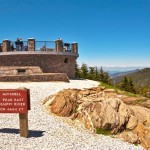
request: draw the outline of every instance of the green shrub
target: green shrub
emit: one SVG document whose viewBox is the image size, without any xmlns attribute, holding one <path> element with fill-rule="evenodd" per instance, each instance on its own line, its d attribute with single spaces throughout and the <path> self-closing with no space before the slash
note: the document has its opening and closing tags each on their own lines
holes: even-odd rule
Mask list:
<svg viewBox="0 0 150 150">
<path fill-rule="evenodd" d="M 142 103 L 147 101 L 149 99 L 140 99 L 135 101 L 134 100 L 134 104 L 142 104 Z"/>
<path fill-rule="evenodd" d="M 112 135 L 111 131 L 107 130 L 103 128 L 96 128 L 96 133 L 98 134 L 107 135 L 105 136 Z"/>
</svg>

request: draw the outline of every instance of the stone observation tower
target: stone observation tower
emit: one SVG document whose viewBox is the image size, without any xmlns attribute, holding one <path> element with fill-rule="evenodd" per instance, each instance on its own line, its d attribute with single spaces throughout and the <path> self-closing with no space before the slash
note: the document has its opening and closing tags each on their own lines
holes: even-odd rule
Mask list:
<svg viewBox="0 0 150 150">
<path fill-rule="evenodd" d="M 74 78 L 75 76 L 75 62 L 79 55 L 78 54 L 78 44 L 76 43 L 66 43 L 61 39 L 60 38 L 55 41 L 37 41 L 33 38 L 30 38 L 26 41 L 22 41 L 22 39 L 18 37 L 16 41 L 5 40 L 4 39 L 0 45 L 0 81 L 65 81 L 69 79 L 67 78 Z"/>
</svg>

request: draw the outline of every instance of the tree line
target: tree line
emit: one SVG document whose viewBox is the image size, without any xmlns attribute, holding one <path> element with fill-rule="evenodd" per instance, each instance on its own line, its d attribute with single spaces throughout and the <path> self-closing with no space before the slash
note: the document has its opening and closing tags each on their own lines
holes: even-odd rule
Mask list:
<svg viewBox="0 0 150 150">
<path fill-rule="evenodd" d="M 90 79 L 91 80 L 99 81 L 103 82 L 107 84 L 111 84 L 111 80 L 109 75 L 108 73 L 104 71 L 102 67 L 101 68 L 95 67 L 90 67 L 86 65 L 88 64 L 83 63 L 80 68 L 79 66 L 76 62 L 75 67 L 75 74 L 76 78 Z"/>
<path fill-rule="evenodd" d="M 111 76 L 110 78 L 109 73 L 104 71 L 102 67 L 101 68 L 95 67 L 91 67 L 84 63 L 83 63 L 80 68 L 76 61 L 75 68 L 75 74 L 76 78 L 80 78 L 93 80 L 102 82 L 106 84 L 115 86 L 122 90 L 136 94 L 137 93 L 137 89 L 136 91 L 132 78 L 128 78 L 125 76 L 123 80 L 115 85 L 114 84 L 113 82 L 112 84 Z"/>
</svg>

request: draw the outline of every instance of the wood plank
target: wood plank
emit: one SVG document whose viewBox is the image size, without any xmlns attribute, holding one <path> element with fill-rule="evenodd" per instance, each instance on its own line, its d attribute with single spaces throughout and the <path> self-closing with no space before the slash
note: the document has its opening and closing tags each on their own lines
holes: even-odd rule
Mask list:
<svg viewBox="0 0 150 150">
<path fill-rule="evenodd" d="M 19 117 L 20 127 L 20 136 L 23 137 L 27 138 L 28 136 L 28 113 L 23 114 L 19 113 Z"/>
</svg>

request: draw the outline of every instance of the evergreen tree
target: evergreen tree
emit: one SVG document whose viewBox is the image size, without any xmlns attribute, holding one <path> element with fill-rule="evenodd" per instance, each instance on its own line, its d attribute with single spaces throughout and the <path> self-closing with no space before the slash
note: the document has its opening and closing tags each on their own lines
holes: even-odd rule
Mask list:
<svg viewBox="0 0 150 150">
<path fill-rule="evenodd" d="M 94 80 L 96 80 L 96 72 L 94 67 L 89 67 L 89 79 Z"/>
<path fill-rule="evenodd" d="M 100 81 L 104 82 L 104 75 L 105 77 L 103 69 L 101 66 L 100 71 L 99 77 Z"/>
<path fill-rule="evenodd" d="M 75 63 L 75 77 L 80 78 L 81 76 L 81 72 L 78 64 L 77 63 L 76 61 Z"/>
<path fill-rule="evenodd" d="M 130 77 L 129 79 L 125 76 L 123 80 L 120 85 L 120 88 L 125 91 L 130 92 L 135 94 L 136 92 L 133 82 L 133 81 Z"/>
<path fill-rule="evenodd" d="M 88 77 L 88 67 L 84 62 L 81 67 L 81 77 L 87 79 Z"/>
<path fill-rule="evenodd" d="M 98 69 L 99 68 L 95 67 L 95 80 L 98 81 L 99 81 L 99 74 L 100 74 Z"/>
<path fill-rule="evenodd" d="M 129 87 L 129 82 L 127 77 L 125 76 L 122 83 L 121 89 L 122 89 L 126 91 L 128 91 Z"/>
<path fill-rule="evenodd" d="M 100 73 L 99 77 L 100 75 L 99 80 L 107 84 L 111 84 L 110 79 L 110 77 L 108 73 L 103 71 L 103 70 L 102 66 L 100 70 Z"/>
<path fill-rule="evenodd" d="M 129 80 L 129 90 L 128 88 L 129 92 L 131 92 L 135 94 L 136 92 L 133 82 L 133 81 L 131 77 Z"/>
<path fill-rule="evenodd" d="M 106 72 L 104 72 L 104 77 L 103 82 L 107 84 L 110 84 L 110 77 L 108 73 Z"/>
</svg>

